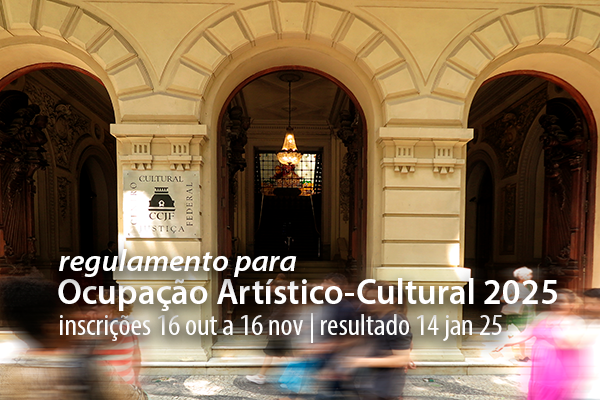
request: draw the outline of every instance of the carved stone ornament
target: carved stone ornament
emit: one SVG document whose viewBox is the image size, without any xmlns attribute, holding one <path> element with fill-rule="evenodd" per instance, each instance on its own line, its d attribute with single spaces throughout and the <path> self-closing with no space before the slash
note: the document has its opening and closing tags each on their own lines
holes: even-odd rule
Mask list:
<svg viewBox="0 0 600 400">
<path fill-rule="evenodd" d="M 340 198 L 339 203 L 341 216 L 344 221 L 348 222 L 352 207 L 352 201 L 355 188 L 355 181 L 354 176 L 358 165 L 358 153 L 362 140 L 359 128 L 359 114 L 355 113 L 354 115 L 347 110 L 340 111 L 340 129 L 337 130 L 336 135 L 342 141 L 348 152 L 343 156 L 342 167 L 340 173 Z"/>
<path fill-rule="evenodd" d="M 251 118 L 244 116 L 242 107 L 234 106 L 224 116 L 222 129 L 226 139 L 226 153 L 229 176 L 229 193 L 234 209 L 237 209 L 237 200 L 238 184 L 236 175 L 238 171 L 244 171 L 247 165 L 247 162 L 244 156 L 245 152 L 245 146 L 248 141 L 247 131 L 251 124 Z"/>
<path fill-rule="evenodd" d="M 1 195 L 0 200 L 0 244 L 2 248 L 0 252 L 0 263 L 29 263 L 35 256 L 33 218 L 34 207 L 33 202 L 35 191 L 33 176 L 35 171 L 48 165 L 44 156 L 47 139 L 44 130 L 47 126 L 48 118 L 40 113 L 40 106 L 33 104 L 29 104 L 29 98 L 25 93 L 18 91 L 5 91 L 0 94 L 0 191 Z"/>
<path fill-rule="evenodd" d="M 564 276 L 561 281 L 575 289 L 577 285 L 569 282 L 577 282 L 585 265 L 586 224 L 589 218 L 587 214 L 588 173 L 590 165 L 588 154 L 589 143 L 588 132 L 583 113 L 579 107 L 572 99 L 556 98 L 547 102 L 546 113 L 539 118 L 539 122 L 544 131 L 539 138 L 543 145 L 544 153 L 545 181 L 544 250 L 545 267 L 550 275 Z"/>
<path fill-rule="evenodd" d="M 71 182 L 68 178 L 64 177 L 57 177 L 58 188 L 57 188 L 60 213 L 62 219 L 66 219 L 67 215 L 67 212 L 69 208 L 69 187 Z"/>
<path fill-rule="evenodd" d="M 251 123 L 251 119 L 244 116 L 242 108 L 238 106 L 234 106 L 226 113 L 223 121 L 224 129 L 227 141 L 227 161 L 230 177 L 232 177 L 239 171 L 244 171 L 247 165 L 246 160 L 244 156 L 245 152 L 245 146 L 248 140 L 247 133 Z"/>
<path fill-rule="evenodd" d="M 55 151 L 56 164 L 61 167 L 68 169 L 71 158 L 71 152 L 77 139 L 84 135 L 92 135 L 92 126 L 91 122 L 88 118 L 55 95 L 40 85 L 36 85 L 33 81 L 27 80 L 23 91 L 28 95 L 32 102 L 38 104 L 43 115 L 46 115 L 48 119 L 46 130 L 53 146 Z"/>
<path fill-rule="evenodd" d="M 534 122 L 535 118 L 545 105 L 547 100 L 546 86 L 545 85 L 517 103 L 511 105 L 490 122 L 483 127 L 483 141 L 489 143 L 494 150 L 502 167 L 502 175 L 504 179 L 513 175 L 517 172 L 520 156 L 527 132 Z"/>
</svg>

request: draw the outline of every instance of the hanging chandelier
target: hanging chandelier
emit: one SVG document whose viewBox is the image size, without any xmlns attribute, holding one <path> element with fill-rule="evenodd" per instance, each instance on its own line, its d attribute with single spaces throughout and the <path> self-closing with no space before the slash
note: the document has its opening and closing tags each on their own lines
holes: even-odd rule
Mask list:
<svg viewBox="0 0 600 400">
<path fill-rule="evenodd" d="M 288 82 L 288 126 L 286 130 L 284 141 L 281 151 L 277 153 L 277 157 L 280 163 L 284 165 L 298 165 L 303 155 L 298 150 L 296 144 L 292 126 L 291 125 L 291 113 L 292 109 L 291 104 L 291 83 L 299 81 L 302 76 L 300 73 L 292 72 L 286 72 L 279 76 L 280 79 Z"/>
</svg>

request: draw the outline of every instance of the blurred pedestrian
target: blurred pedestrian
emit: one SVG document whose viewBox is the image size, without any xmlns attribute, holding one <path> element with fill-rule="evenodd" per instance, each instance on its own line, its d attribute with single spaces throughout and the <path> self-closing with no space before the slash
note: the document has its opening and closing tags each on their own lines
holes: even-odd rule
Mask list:
<svg viewBox="0 0 600 400">
<path fill-rule="evenodd" d="M 373 335 L 365 339 L 372 346 L 371 353 L 366 357 L 358 357 L 351 360 L 351 364 L 355 367 L 362 368 L 362 376 L 357 377 L 364 383 L 360 384 L 360 398 L 370 400 L 396 400 L 402 397 L 406 379 L 406 369 L 415 367 L 410 355 L 412 344 L 412 331 L 403 332 L 399 329 L 394 333 L 385 328 L 383 334 Z M 407 320 L 403 312 L 403 306 L 398 304 L 398 287 L 385 284 L 377 284 L 366 287 L 364 298 L 375 302 L 367 307 L 375 321 L 381 321 L 386 328 L 392 320 L 398 325 Z M 391 292 L 391 302 L 384 302 L 379 299 L 378 293 L 380 289 L 386 295 Z"/>
<path fill-rule="evenodd" d="M 556 302 L 551 307 L 551 311 L 540 314 L 526 330 L 513 338 L 503 346 L 498 347 L 495 351 L 499 351 L 505 347 L 517 345 L 533 338 L 537 339 L 532 348 L 532 363 L 527 400 L 568 400 L 574 398 L 576 388 L 581 372 L 580 347 L 585 327 L 583 320 L 575 314 L 580 303 L 576 294 L 567 289 L 558 289 Z"/>
<path fill-rule="evenodd" d="M 119 375 L 126 383 L 140 387 L 139 376 L 141 361 L 141 354 L 139 346 L 139 338 L 129 329 L 127 329 L 127 334 L 122 334 L 120 329 L 118 329 L 119 333 L 115 335 L 110 334 L 97 343 L 94 352 L 98 360 L 102 361 L 111 366 L 113 372 Z M 96 297 L 97 304 L 91 309 L 90 316 L 97 321 L 103 320 L 109 324 L 114 321 L 118 324 L 124 319 L 130 315 L 133 310 L 133 304 L 128 304 L 130 298 L 128 294 L 123 294 L 125 302 L 123 311 L 119 311 L 120 298 L 117 291 L 114 301 L 108 304 L 102 304 L 99 300 L 99 296 Z M 105 298 L 110 298 L 109 290 L 105 290 Z"/>
<path fill-rule="evenodd" d="M 317 323 L 319 332 L 315 338 L 315 343 L 312 347 L 312 353 L 316 360 L 315 367 L 317 378 L 320 382 L 320 387 L 316 400 L 323 400 L 340 394 L 347 395 L 353 388 L 348 387 L 346 376 L 343 372 L 344 366 L 340 365 L 340 361 L 348 350 L 354 347 L 358 338 L 348 335 L 341 334 L 341 323 L 357 319 L 357 313 L 353 304 L 345 297 L 340 301 L 332 305 L 326 302 L 320 306 L 321 310 L 318 314 Z M 345 275 L 338 273 L 331 273 L 326 275 L 321 284 L 324 293 L 329 288 L 338 287 L 343 294 L 348 292 L 348 280 Z M 322 330 L 323 322 L 327 328 Z"/>
<path fill-rule="evenodd" d="M 513 285 L 507 285 L 506 296 L 502 296 L 501 301 L 505 303 L 501 311 L 506 317 L 506 321 L 509 332 L 513 332 L 512 336 L 509 333 L 509 338 L 515 335 L 513 331 L 523 332 L 532 321 L 535 315 L 535 310 L 533 305 L 529 304 L 524 304 L 524 300 L 531 294 L 531 290 L 525 282 L 533 279 L 533 271 L 524 266 L 514 270 L 513 275 L 517 282 L 517 288 Z M 529 359 L 526 354 L 526 344 L 523 342 L 518 345 L 520 350 L 519 354 L 516 358 L 517 361 L 527 362 Z M 510 302 L 517 298 L 517 301 L 511 304 L 507 303 L 507 298 Z M 510 329 L 514 326 L 514 330 Z"/>
<path fill-rule="evenodd" d="M 90 355 L 77 346 L 81 343 L 71 336 L 62 334 L 61 328 L 64 319 L 68 319 L 70 315 L 58 298 L 58 288 L 56 284 L 38 278 L 20 277 L 0 279 L 0 310 L 2 317 L 18 335 L 24 337 L 29 345 L 28 351 L 13 362 L 0 365 L 0 400 L 132 400 L 140 400 L 147 399 L 147 395 L 137 387 L 127 384 L 119 377 L 107 372 L 102 364 L 96 363 Z"/>
<path fill-rule="evenodd" d="M 253 375 L 247 375 L 246 379 L 251 382 L 261 385 L 266 383 L 266 375 L 272 363 L 274 358 L 284 358 L 288 356 L 290 352 L 290 343 L 289 338 L 284 335 L 278 334 L 269 335 L 267 339 L 267 344 L 263 351 L 265 355 L 262 366 L 257 374 Z M 288 303 L 278 304 L 269 304 L 270 308 L 270 314 L 267 321 L 267 327 L 271 320 L 280 323 L 286 319 L 289 305 Z M 279 273 L 269 287 L 269 291 L 273 292 L 279 287 L 285 287 L 289 284 L 284 273 Z"/>
<path fill-rule="evenodd" d="M 595 288 L 584 291 L 583 295 L 584 305 L 584 313 L 586 320 L 586 333 L 583 345 L 582 356 L 582 378 L 578 387 L 577 400 L 600 400 L 600 288 Z"/>
</svg>

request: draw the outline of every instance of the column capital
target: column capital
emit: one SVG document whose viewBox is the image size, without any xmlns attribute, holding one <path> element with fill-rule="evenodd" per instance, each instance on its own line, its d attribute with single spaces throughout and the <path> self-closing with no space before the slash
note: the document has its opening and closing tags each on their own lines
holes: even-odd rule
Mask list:
<svg viewBox="0 0 600 400">
<path fill-rule="evenodd" d="M 418 166 L 427 166 L 433 168 L 433 172 L 442 174 L 453 173 L 455 168 L 464 165 L 465 159 L 462 149 L 473 136 L 473 130 L 466 128 L 405 127 L 383 127 L 378 130 L 378 143 L 383 149 L 383 157 L 381 163 L 382 168 L 391 167 L 397 172 L 404 173 L 414 172 Z"/>
<path fill-rule="evenodd" d="M 157 164 L 172 170 L 191 170 L 193 165 L 202 165 L 202 159 L 200 152 L 201 148 L 207 139 L 207 126 L 198 124 L 111 124 L 111 132 L 121 145 L 119 151 L 120 158 L 124 164 L 129 164 L 132 170 L 150 170 Z"/>
</svg>

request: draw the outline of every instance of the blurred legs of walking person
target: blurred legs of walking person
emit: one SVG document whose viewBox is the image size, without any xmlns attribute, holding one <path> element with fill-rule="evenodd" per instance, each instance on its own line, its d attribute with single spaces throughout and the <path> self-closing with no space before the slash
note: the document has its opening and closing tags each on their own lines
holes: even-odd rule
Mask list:
<svg viewBox="0 0 600 400">
<path fill-rule="evenodd" d="M 247 375 L 246 379 L 251 382 L 261 385 L 266 383 L 266 375 L 273 362 L 273 358 L 283 358 L 288 356 L 290 349 L 290 344 L 288 338 L 278 335 L 270 335 L 266 346 L 264 350 L 265 356 L 261 367 L 258 373 L 254 375 Z M 288 305 L 284 304 L 271 304 L 271 312 L 268 319 L 268 323 L 273 320 L 279 321 L 286 319 Z M 269 290 L 273 291 L 279 287 L 285 287 L 288 283 L 284 274 L 280 273 L 269 287 Z"/>
<path fill-rule="evenodd" d="M 17 334 L 25 338 L 29 346 L 28 351 L 12 363 L 0 365 L 0 400 L 147 400 L 147 395 L 135 385 L 129 385 L 102 363 L 96 361 L 90 354 L 89 350 L 80 346 L 81 339 L 70 335 L 62 335 L 60 330 L 63 319 L 69 319 L 79 313 L 71 312 L 58 300 L 58 285 L 38 278 L 20 277 L 0 279 L 0 312 L 2 317 Z"/>
<path fill-rule="evenodd" d="M 525 266 L 514 270 L 513 275 L 517 281 L 518 289 L 518 294 L 512 285 L 509 285 L 506 295 L 510 301 L 517 296 L 517 301 L 511 304 L 507 303 L 503 295 L 501 298 L 501 302 L 505 303 L 502 309 L 502 314 L 506 315 L 507 327 L 514 326 L 518 332 L 523 332 L 532 321 L 535 315 L 534 305 L 524 304 L 523 302 L 531 293 L 530 289 L 524 283 L 533 279 L 533 271 Z M 523 342 L 518 344 L 519 350 L 519 355 L 515 357 L 517 361 L 530 361 L 526 354 L 526 344 Z M 509 338 L 513 337 L 509 335 Z"/>
<path fill-rule="evenodd" d="M 359 386 L 361 399 L 374 400 L 396 400 L 402 397 L 406 379 L 406 369 L 414 367 L 410 355 L 412 347 L 412 333 L 408 330 L 402 333 L 399 328 L 396 333 L 390 332 L 386 329 L 382 335 L 374 335 L 367 338 L 373 347 L 369 356 L 352 358 L 348 361 L 354 368 L 360 368 L 357 379 L 363 382 Z M 375 284 L 365 288 L 365 298 L 375 301 L 368 308 L 372 317 L 386 326 L 392 321 L 401 325 L 403 321 L 407 321 L 402 305 L 397 305 L 398 293 L 397 287 L 384 284 Z M 392 300 L 389 304 L 381 302 L 377 294 L 380 289 L 385 293 L 391 293 Z"/>
</svg>

